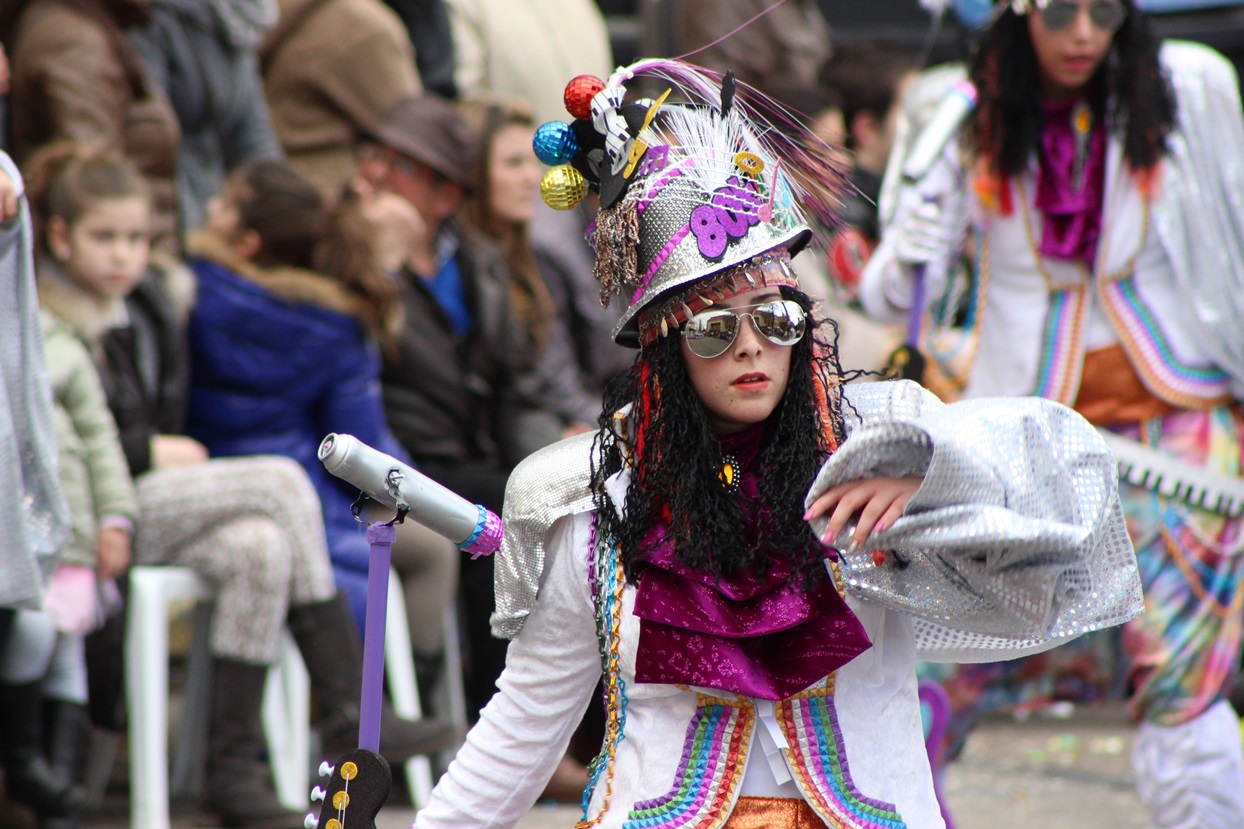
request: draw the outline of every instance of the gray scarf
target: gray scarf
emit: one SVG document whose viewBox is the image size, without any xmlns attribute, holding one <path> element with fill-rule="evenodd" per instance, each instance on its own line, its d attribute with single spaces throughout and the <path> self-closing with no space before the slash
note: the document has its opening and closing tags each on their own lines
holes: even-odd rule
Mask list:
<svg viewBox="0 0 1244 829">
<path fill-rule="evenodd" d="M 275 0 L 208 0 L 208 5 L 218 24 L 222 38 L 232 47 L 239 50 L 256 48 L 266 32 L 278 19 L 278 8 Z"/>
</svg>

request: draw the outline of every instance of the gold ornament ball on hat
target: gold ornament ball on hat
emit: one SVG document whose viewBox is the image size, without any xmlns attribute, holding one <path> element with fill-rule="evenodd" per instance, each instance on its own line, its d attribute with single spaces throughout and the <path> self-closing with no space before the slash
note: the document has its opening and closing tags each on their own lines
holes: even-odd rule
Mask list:
<svg viewBox="0 0 1244 829">
<path fill-rule="evenodd" d="M 570 210 L 579 204 L 585 196 L 588 187 L 587 182 L 579 171 L 570 165 L 560 165 L 547 171 L 541 180 L 540 187 L 541 196 L 548 206 L 557 210 Z"/>
</svg>

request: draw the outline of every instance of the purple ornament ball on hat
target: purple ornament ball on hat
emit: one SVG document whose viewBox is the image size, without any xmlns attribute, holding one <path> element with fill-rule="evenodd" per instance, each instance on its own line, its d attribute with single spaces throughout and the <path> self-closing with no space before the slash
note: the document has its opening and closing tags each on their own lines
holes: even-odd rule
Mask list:
<svg viewBox="0 0 1244 829">
<path fill-rule="evenodd" d="M 553 166 L 569 163 L 578 149 L 578 140 L 569 124 L 558 121 L 551 121 L 542 125 L 537 129 L 533 138 L 533 150 L 538 159 L 546 165 Z"/>
</svg>

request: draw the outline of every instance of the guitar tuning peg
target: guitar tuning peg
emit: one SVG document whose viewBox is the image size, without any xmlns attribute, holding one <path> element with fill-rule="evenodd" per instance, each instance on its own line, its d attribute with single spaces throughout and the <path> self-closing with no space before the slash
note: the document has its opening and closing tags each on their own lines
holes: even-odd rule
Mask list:
<svg viewBox="0 0 1244 829">
<path fill-rule="evenodd" d="M 306 829 L 316 829 L 318 822 L 318 817 L 313 813 L 308 813 L 303 824 Z"/>
<path fill-rule="evenodd" d="M 310 795 L 310 799 L 312 802 L 323 801 L 326 795 L 325 790 L 319 786 L 315 786 L 312 790 Z"/>
<path fill-rule="evenodd" d="M 321 777 L 328 778 L 333 774 L 334 768 L 328 761 L 323 761 L 319 767 L 318 772 Z"/>
</svg>

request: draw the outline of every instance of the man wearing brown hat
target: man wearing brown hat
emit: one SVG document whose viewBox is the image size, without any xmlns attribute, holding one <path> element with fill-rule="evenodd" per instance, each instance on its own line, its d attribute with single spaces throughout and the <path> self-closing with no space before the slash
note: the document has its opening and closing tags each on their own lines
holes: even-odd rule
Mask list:
<svg viewBox="0 0 1244 829">
<path fill-rule="evenodd" d="M 467 190 L 475 150 L 470 132 L 447 101 L 429 94 L 400 101 L 364 147 L 358 172 L 361 187 L 399 196 L 414 209 L 397 268 L 406 318 L 395 349 L 386 355 L 382 378 L 386 415 L 394 433 L 423 472 L 466 497 L 500 514 L 508 473 L 519 460 L 517 426 L 526 411 L 538 408 L 529 391 L 536 386 L 527 378 L 534 364 L 529 343 L 511 312 L 508 288 L 509 277 L 496 246 L 452 220 Z M 465 613 L 470 654 L 466 693 L 474 713 L 490 699 L 504 663 L 506 642 L 492 637 L 488 621 L 493 609 L 492 558 L 463 559 L 460 595 Z M 433 666 L 418 666 L 421 674 Z"/>
</svg>

